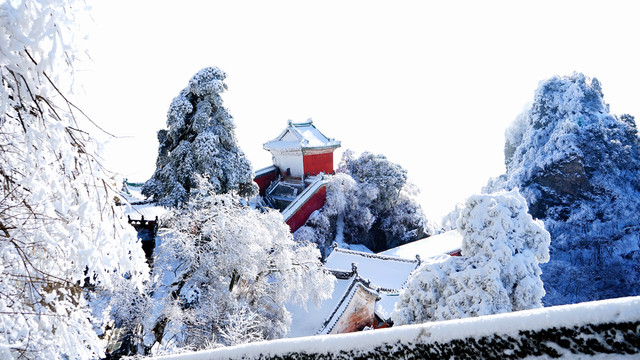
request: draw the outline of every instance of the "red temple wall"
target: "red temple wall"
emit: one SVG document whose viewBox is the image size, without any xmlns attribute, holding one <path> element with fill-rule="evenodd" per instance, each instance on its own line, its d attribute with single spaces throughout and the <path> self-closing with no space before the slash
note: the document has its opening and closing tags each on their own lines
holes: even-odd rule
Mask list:
<svg viewBox="0 0 640 360">
<path fill-rule="evenodd" d="M 334 170 L 333 163 L 333 151 L 328 153 L 320 154 L 308 154 L 303 156 L 303 160 L 304 174 L 316 175 L 322 172 L 326 174 L 332 174 Z"/>
<path fill-rule="evenodd" d="M 289 225 L 292 233 L 304 225 L 308 218 L 314 211 L 319 209 L 323 207 L 325 203 L 326 197 L 326 186 L 323 186 L 304 203 L 296 213 L 292 215 L 286 223 Z"/>
<path fill-rule="evenodd" d="M 254 178 L 254 183 L 255 181 L 259 188 L 259 195 L 264 196 L 267 188 L 277 177 L 277 170 L 274 169 L 274 170 L 260 176 Z"/>
</svg>

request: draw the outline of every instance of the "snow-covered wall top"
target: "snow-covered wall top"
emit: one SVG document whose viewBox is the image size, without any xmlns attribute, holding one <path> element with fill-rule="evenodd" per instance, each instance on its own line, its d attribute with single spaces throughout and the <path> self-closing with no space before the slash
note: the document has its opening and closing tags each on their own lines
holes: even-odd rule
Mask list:
<svg viewBox="0 0 640 360">
<path fill-rule="evenodd" d="M 301 194 L 282 211 L 283 218 L 286 223 L 295 213 L 299 211 L 302 206 L 322 187 L 329 183 L 321 175 L 315 178 L 311 178 L 314 182 L 307 187 Z"/>
<path fill-rule="evenodd" d="M 400 358 L 458 358 L 481 359 L 498 358 L 505 359 L 575 357 L 597 355 L 609 355 L 616 354 L 615 358 L 637 358 L 640 353 L 640 296 L 516 312 L 512 313 L 400 327 L 340 335 L 328 335 L 254 343 L 194 353 L 159 357 L 156 359 L 173 360 L 257 359 L 305 359 Z"/>
</svg>

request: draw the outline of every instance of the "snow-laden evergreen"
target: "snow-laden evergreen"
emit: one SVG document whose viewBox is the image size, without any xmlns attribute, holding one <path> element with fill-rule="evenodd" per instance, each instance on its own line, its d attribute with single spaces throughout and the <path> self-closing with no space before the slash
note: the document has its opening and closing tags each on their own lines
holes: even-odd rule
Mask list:
<svg viewBox="0 0 640 360">
<path fill-rule="evenodd" d="M 543 220 L 552 237 L 550 262 L 542 266 L 544 283 L 547 293 L 545 304 L 560 304 L 640 294 L 640 151 L 636 123 L 631 115 L 616 116 L 610 113 L 608 104 L 604 102 L 602 88 L 597 79 L 590 79 L 578 73 L 568 76 L 557 76 L 540 83 L 532 103 L 515 121 L 506 133 L 505 156 L 507 173 L 491 181 L 485 191 L 519 188 L 529 203 L 532 215 Z"/>
<path fill-rule="evenodd" d="M 407 180 L 407 171 L 397 164 L 391 162 L 384 156 L 366 152 L 356 159 L 348 149 L 344 154 L 336 175 L 330 177 L 327 186 L 327 197 L 325 206 L 320 210 L 312 214 L 305 225 L 295 233 L 296 240 L 315 242 L 327 254 L 329 246 L 334 240 L 351 244 L 362 244 L 375 251 L 382 251 L 435 233 L 436 227 L 428 221 L 416 199 L 419 190 Z"/>
<path fill-rule="evenodd" d="M 126 274 L 138 289 L 148 270 L 144 261 L 144 255 L 131 227 L 120 219 L 121 214 L 113 202 L 115 193 L 111 188 L 114 184 L 100 166 L 95 143 L 89 134 L 81 129 L 86 123 L 86 118 L 67 98 L 73 78 L 73 63 L 81 52 L 76 46 L 74 36 L 83 6 L 79 1 L 5 1 L 0 4 L 0 123 L 0 358 L 55 359 L 95 358 L 102 355 L 103 344 L 94 331 L 86 297 L 90 284 L 106 290 L 113 289 L 112 273 L 119 277 Z"/>
<path fill-rule="evenodd" d="M 320 254 L 315 245 L 295 243 L 280 213 L 273 210 L 262 212 L 242 205 L 239 198 L 231 194 L 217 195 L 203 179 L 198 188 L 202 190 L 182 208 L 175 211 L 165 223 L 167 231 L 159 236 L 160 244 L 155 255 L 153 301 L 145 326 L 145 345 L 155 353 L 184 348 L 198 349 L 283 337 L 290 327 L 290 315 L 283 303 L 304 304 L 309 300 L 318 303 L 332 294 L 334 278 L 321 268 Z"/>
<path fill-rule="evenodd" d="M 544 295 L 539 264 L 549 261 L 549 248 L 550 238 L 541 221 L 532 219 L 525 200 L 516 190 L 488 195 L 474 195 L 467 200 L 458 220 L 458 229 L 463 235 L 461 257 L 447 257 L 436 263 L 426 262 L 409 277 L 392 314 L 393 324 L 400 325 L 478 316 L 542 307 L 541 299 Z"/>
<path fill-rule="evenodd" d="M 167 118 L 167 129 L 158 131 L 159 150 L 156 165 L 156 171 L 143 187 L 143 194 L 153 198 L 161 205 L 174 207 L 187 202 L 191 193 L 197 186 L 196 176 L 206 177 L 216 193 L 233 192 L 245 197 L 249 197 L 257 193 L 257 186 L 253 182 L 253 172 L 250 163 L 238 146 L 235 134 L 233 118 L 223 106 L 221 95 L 228 87 L 223 82 L 227 75 L 216 67 L 208 67 L 199 71 L 190 79 L 189 84 L 172 102 L 169 108 Z"/>
</svg>

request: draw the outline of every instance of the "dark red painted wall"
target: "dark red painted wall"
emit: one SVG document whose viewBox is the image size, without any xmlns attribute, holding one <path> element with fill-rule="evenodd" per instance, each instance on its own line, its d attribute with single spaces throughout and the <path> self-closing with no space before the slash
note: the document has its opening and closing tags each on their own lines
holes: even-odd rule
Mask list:
<svg viewBox="0 0 640 360">
<path fill-rule="evenodd" d="M 299 228 L 304 225 L 309 216 L 315 211 L 323 207 L 325 203 L 326 197 L 326 186 L 327 185 L 323 186 L 304 203 L 298 211 L 286 222 L 290 227 L 292 233 L 296 231 Z"/>
<path fill-rule="evenodd" d="M 259 187 L 259 195 L 264 196 L 267 188 L 271 183 L 273 181 L 277 178 L 277 171 L 275 168 L 274 170 L 262 175 L 259 177 L 255 177 L 254 180 Z"/>
<path fill-rule="evenodd" d="M 303 160 L 304 174 L 315 175 L 320 174 L 318 173 L 323 172 L 326 174 L 332 174 L 334 170 L 333 165 L 333 152 L 328 152 L 330 153 L 311 155 L 304 155 Z"/>
</svg>

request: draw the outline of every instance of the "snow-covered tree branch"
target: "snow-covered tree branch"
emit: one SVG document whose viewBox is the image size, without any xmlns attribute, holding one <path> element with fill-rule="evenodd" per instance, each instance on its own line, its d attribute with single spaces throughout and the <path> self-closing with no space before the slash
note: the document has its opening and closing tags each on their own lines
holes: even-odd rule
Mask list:
<svg viewBox="0 0 640 360">
<path fill-rule="evenodd" d="M 316 303 L 332 294 L 333 278 L 321 268 L 320 254 L 314 244 L 301 244 L 294 242 L 288 228 L 278 211 L 261 212 L 242 205 L 235 195 L 216 195 L 205 179 L 198 186 L 200 192 L 181 209 L 175 210 L 171 218 L 166 222 L 167 230 L 160 238 L 161 244 L 155 257 L 155 276 L 158 283 L 153 295 L 159 305 L 147 322 L 146 346 L 156 346 L 156 350 L 185 347 L 202 348 L 205 344 L 230 345 L 240 342 L 282 337 L 288 331 L 290 316 L 284 306 L 284 302 L 303 303 L 312 298 Z M 247 315 L 240 320 L 239 314 Z"/>
<path fill-rule="evenodd" d="M 73 77 L 73 64 L 78 53 L 73 36 L 78 13 L 84 9 L 79 3 L 63 1 L 24 2 L 4 1 L 0 6 L 0 71 L 2 85 L 0 92 L 0 259 L 0 358 L 90 358 L 102 354 L 102 345 L 93 329 L 84 293 L 83 284 L 96 284 L 105 288 L 112 287 L 111 272 L 128 273 L 139 287 L 147 271 L 143 253 L 131 228 L 119 219 L 119 214 L 112 201 L 113 195 L 112 182 L 99 164 L 95 143 L 89 134 L 81 129 L 81 122 L 76 116 L 84 115 L 68 98 Z"/>
</svg>

